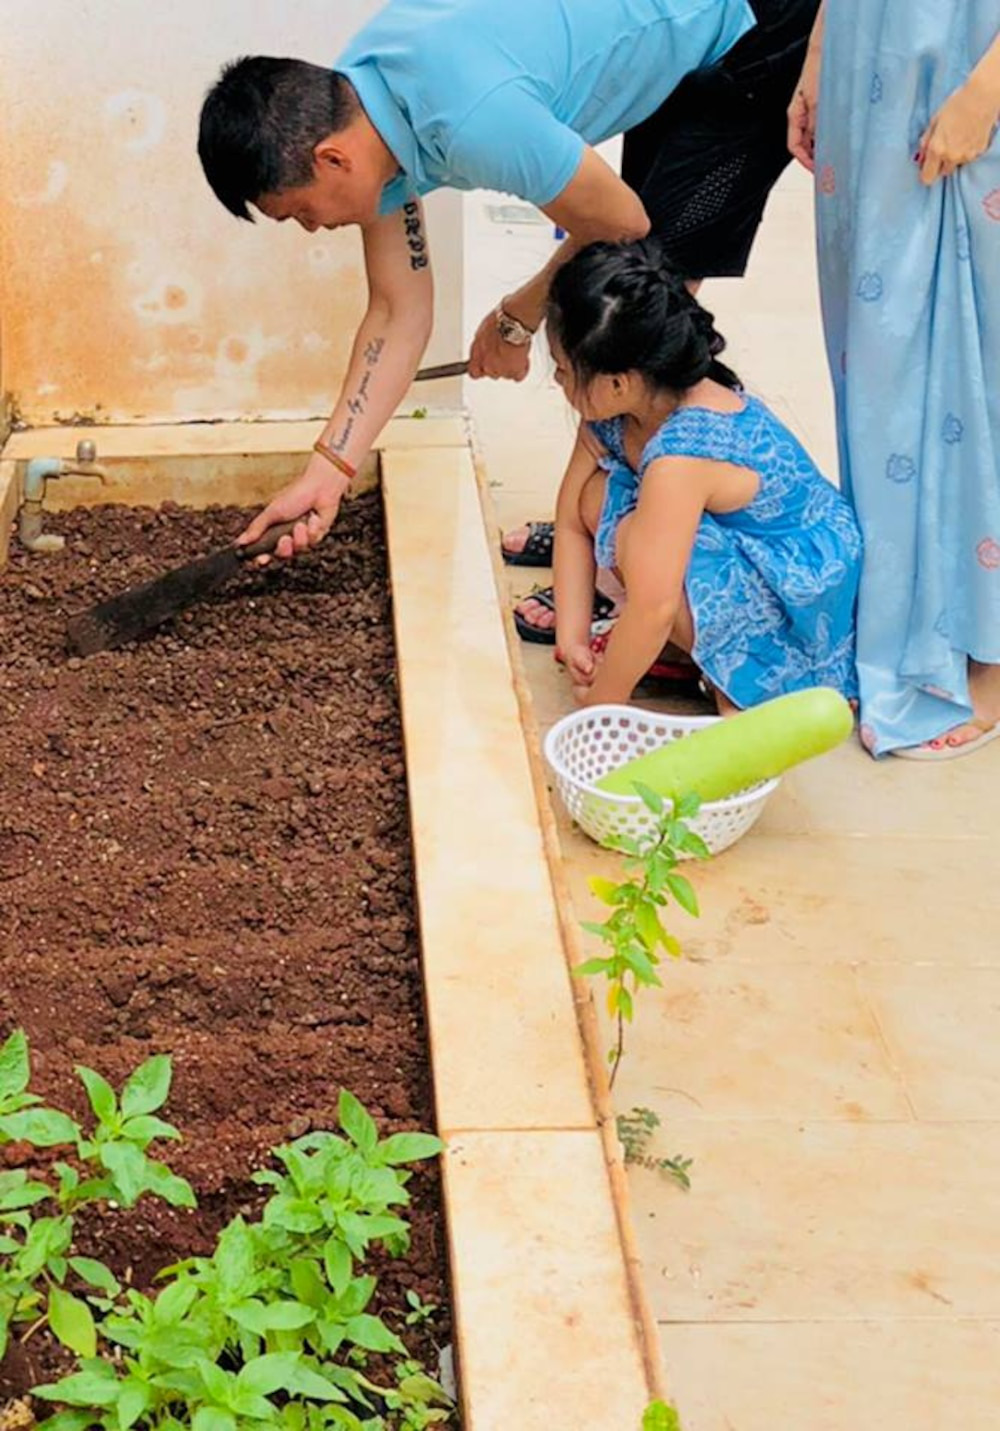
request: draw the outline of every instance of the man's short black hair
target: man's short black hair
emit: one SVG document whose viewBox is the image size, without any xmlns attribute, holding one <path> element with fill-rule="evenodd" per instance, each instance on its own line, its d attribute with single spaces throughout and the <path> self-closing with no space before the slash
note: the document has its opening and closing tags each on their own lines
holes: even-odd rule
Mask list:
<svg viewBox="0 0 1000 1431">
<path fill-rule="evenodd" d="M 265 195 L 310 182 L 314 174 L 314 147 L 331 133 L 344 129 L 358 111 L 358 97 L 347 79 L 333 71 L 295 59 L 255 56 L 238 59 L 225 67 L 203 103 L 200 121 L 198 151 L 206 177 L 218 200 L 235 216 L 253 221 L 248 205 Z"/>
</svg>

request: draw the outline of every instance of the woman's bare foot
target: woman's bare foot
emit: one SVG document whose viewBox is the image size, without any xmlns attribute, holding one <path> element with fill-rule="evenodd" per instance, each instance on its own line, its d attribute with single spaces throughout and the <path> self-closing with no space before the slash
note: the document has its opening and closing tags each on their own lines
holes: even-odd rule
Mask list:
<svg viewBox="0 0 1000 1431">
<path fill-rule="evenodd" d="M 969 675 L 969 689 L 975 717 L 974 721 L 956 726 L 937 739 L 927 743 L 925 748 L 931 751 L 940 751 L 946 749 L 956 749 L 979 740 L 1000 722 L 1000 665 L 985 665 L 970 660 Z"/>
</svg>

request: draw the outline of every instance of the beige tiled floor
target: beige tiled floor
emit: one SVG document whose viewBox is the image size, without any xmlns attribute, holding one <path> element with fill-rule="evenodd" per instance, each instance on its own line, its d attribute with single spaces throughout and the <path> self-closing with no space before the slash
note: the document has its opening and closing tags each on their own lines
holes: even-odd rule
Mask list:
<svg viewBox="0 0 1000 1431">
<path fill-rule="evenodd" d="M 1000 969 L 998 859 L 990 819 L 1000 788 L 1000 744 L 971 759 L 938 766 L 872 761 L 853 744 L 788 775 L 753 833 L 718 860 L 692 871 L 703 906 L 701 919 L 675 918 L 688 959 L 665 970 L 665 988 L 643 997 L 616 1093 L 618 1107 L 648 1106 L 663 1119 L 653 1150 L 694 1158 L 690 1193 L 643 1169 L 632 1177 L 637 1228 L 674 1394 L 688 1431 L 989 1431 L 1000 1417 Z M 748 279 L 705 287 L 740 372 L 795 428 L 831 473 L 835 454 L 813 267 L 810 190 L 803 174 L 791 172 L 774 197 Z M 573 426 L 540 355 L 526 385 L 466 385 L 502 523 L 548 514 Z M 542 225 L 496 225 L 476 194 L 467 200 L 468 306 L 472 321 L 551 251 L 551 231 Z M 524 650 L 538 721 L 544 728 L 571 706 L 548 649 Z M 561 832 L 579 916 L 594 916 L 585 878 L 618 863 L 562 822 Z M 549 579 L 546 572 L 513 573 L 515 591 Z"/>
</svg>

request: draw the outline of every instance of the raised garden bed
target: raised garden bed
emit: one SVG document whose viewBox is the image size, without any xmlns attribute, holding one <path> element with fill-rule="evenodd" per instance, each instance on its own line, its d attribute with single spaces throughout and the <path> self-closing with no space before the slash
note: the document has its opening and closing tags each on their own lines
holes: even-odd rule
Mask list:
<svg viewBox="0 0 1000 1431">
<path fill-rule="evenodd" d="M 69 539 L 61 555 L 28 559 L 15 545 L 0 581 L 0 884 L 0 1037 L 21 1026 L 31 1039 L 35 1091 L 82 1116 L 86 1102 L 71 1067 L 88 1064 L 116 1085 L 153 1052 L 173 1055 L 174 1079 L 167 1115 L 184 1135 L 168 1160 L 198 1193 L 197 1212 L 145 1201 L 133 1212 L 83 1214 L 80 1245 L 138 1287 L 149 1287 L 158 1268 L 182 1256 L 209 1252 L 218 1231 L 236 1212 L 256 1216 L 267 1192 L 250 1181 L 274 1145 L 335 1125 L 338 1090 L 348 1088 L 369 1108 L 383 1134 L 433 1126 L 414 909 L 407 800 L 379 500 L 373 493 L 347 505 L 325 550 L 290 568 L 253 574 L 137 649 L 67 662 L 62 640 L 66 613 L 228 540 L 243 524 L 240 512 L 98 508 L 55 520 Z M 400 1331 L 407 1290 L 442 1308 L 429 1327 L 405 1329 L 407 1343 L 433 1370 L 436 1346 L 449 1341 L 444 1230 L 436 1168 L 421 1163 L 411 1182 L 412 1249 L 406 1260 L 380 1260 L 377 1309 Z M 59 1362 L 43 1331 L 0 1381 L 0 1403 Z M 17 1143 L 0 1149 L 0 1163 L 11 1169 L 33 1156 Z"/>
</svg>

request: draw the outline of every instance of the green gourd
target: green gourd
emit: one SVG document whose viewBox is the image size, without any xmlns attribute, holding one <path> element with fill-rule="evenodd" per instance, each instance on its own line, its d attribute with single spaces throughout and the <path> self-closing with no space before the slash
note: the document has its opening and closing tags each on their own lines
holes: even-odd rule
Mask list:
<svg viewBox="0 0 1000 1431">
<path fill-rule="evenodd" d="M 819 687 L 779 697 L 713 724 L 634 759 L 596 781 L 598 789 L 612 794 L 634 794 L 638 782 L 669 798 L 696 792 L 705 803 L 723 799 L 836 747 L 846 739 L 853 729 L 853 715 L 847 700 L 832 688 Z"/>
</svg>

